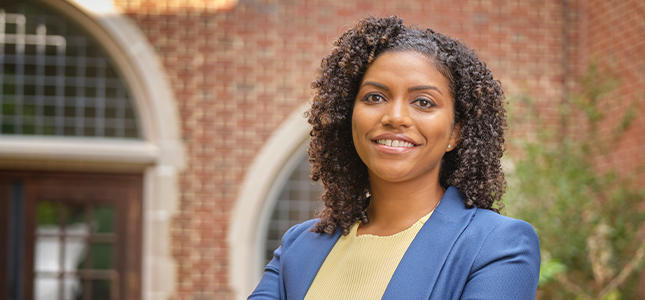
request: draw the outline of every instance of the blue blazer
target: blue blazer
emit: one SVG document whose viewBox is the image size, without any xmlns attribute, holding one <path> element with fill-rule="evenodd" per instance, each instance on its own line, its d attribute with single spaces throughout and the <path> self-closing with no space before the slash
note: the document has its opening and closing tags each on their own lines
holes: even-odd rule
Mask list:
<svg viewBox="0 0 645 300">
<path fill-rule="evenodd" d="M 530 224 L 503 216 L 489 210 L 465 207 L 460 192 L 452 186 L 445 193 L 437 208 L 415 237 L 396 269 L 381 299 L 434 299 L 438 300 L 463 299 L 534 300 L 539 277 L 540 263 L 540 251 L 538 237 Z M 333 236 L 315 233 L 310 230 L 318 220 L 311 220 L 290 228 L 283 237 L 282 246 L 274 252 L 274 258 L 266 267 L 261 281 L 249 299 L 303 299 L 323 262 L 341 235 L 339 230 Z"/>
</svg>

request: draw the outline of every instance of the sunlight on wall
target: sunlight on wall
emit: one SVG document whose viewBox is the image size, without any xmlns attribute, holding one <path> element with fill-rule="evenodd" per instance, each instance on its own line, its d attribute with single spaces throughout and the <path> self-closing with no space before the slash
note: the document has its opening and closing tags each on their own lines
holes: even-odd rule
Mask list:
<svg viewBox="0 0 645 300">
<path fill-rule="evenodd" d="M 217 10 L 226 10 L 234 8 L 237 3 L 237 0 L 113 0 L 116 5 L 128 10 L 148 9 L 151 8 L 162 11 L 166 10 L 185 9 L 194 9 Z"/>
</svg>

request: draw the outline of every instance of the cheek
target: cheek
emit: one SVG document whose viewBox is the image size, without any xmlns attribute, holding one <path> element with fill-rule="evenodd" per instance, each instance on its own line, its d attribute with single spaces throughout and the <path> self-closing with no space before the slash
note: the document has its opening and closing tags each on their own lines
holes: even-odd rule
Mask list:
<svg viewBox="0 0 645 300">
<path fill-rule="evenodd" d="M 446 142 L 450 139 L 452 131 L 452 124 L 451 119 L 441 116 L 436 116 L 436 118 L 427 119 L 417 123 L 420 131 L 421 131 L 423 136 L 430 142 L 437 143 L 442 142 Z"/>
<path fill-rule="evenodd" d="M 351 127 L 352 133 L 352 137 L 355 147 L 356 147 L 358 141 L 359 131 L 360 131 L 359 128 L 360 127 L 357 121 L 358 121 L 356 112 L 355 109 L 352 116 Z"/>
<path fill-rule="evenodd" d="M 366 136 L 370 130 L 371 126 L 370 115 L 360 108 L 356 109 L 356 107 L 353 111 L 351 123 L 352 133 L 352 139 L 355 149 L 358 153 L 362 159 L 367 147 L 369 147 L 366 140 Z"/>
</svg>

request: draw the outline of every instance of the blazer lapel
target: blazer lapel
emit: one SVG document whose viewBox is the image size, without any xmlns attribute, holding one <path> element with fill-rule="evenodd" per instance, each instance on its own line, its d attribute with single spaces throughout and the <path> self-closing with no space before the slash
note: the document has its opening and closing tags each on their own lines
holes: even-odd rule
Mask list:
<svg viewBox="0 0 645 300">
<path fill-rule="evenodd" d="M 457 189 L 450 186 L 446 191 L 440 203 L 431 216 L 418 233 L 401 260 L 387 287 L 382 299 L 401 299 L 401 295 L 406 295 L 406 299 L 429 299 L 440 272 L 449 254 L 454 243 L 472 219 L 476 209 L 466 209 L 461 196 Z M 417 289 L 410 289 L 410 287 L 428 287 Z"/>
<path fill-rule="evenodd" d="M 284 260 L 284 283 L 288 299 L 303 299 L 306 294 L 322 264 L 342 234 L 338 229 L 334 235 L 320 234 L 308 231 L 299 237 L 294 243 L 294 245 L 299 245 L 298 248 L 291 248 L 289 251 L 290 254 L 286 253 L 282 256 L 290 258 Z M 302 238 L 304 241 L 297 241 Z"/>
</svg>

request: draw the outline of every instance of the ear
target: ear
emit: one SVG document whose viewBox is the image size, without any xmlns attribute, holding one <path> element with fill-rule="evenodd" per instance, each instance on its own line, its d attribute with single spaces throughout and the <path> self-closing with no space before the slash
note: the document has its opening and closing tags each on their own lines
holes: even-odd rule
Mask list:
<svg viewBox="0 0 645 300">
<path fill-rule="evenodd" d="M 459 124 L 455 124 L 452 129 L 451 136 L 449 142 L 449 144 L 445 152 L 449 152 L 456 148 L 460 140 L 460 135 L 461 125 Z"/>
</svg>

